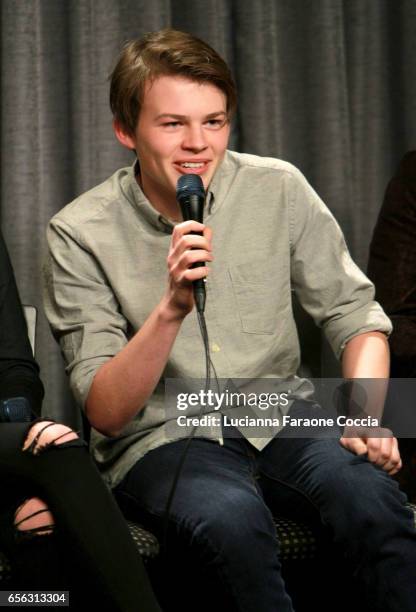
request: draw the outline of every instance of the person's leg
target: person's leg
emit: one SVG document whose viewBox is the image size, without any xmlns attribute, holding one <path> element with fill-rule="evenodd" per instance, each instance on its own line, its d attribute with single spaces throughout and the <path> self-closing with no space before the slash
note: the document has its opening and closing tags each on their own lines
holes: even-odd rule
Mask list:
<svg viewBox="0 0 416 612">
<path fill-rule="evenodd" d="M 290 599 L 285 590 L 281 576 L 275 527 L 270 513 L 262 498 L 253 474 L 253 463 L 239 440 L 226 440 L 224 446 L 208 440 L 194 439 L 191 443 L 170 510 L 167 548 L 164 552 L 169 571 L 179 575 L 175 590 L 182 591 L 181 610 L 227 609 L 248 612 L 289 612 L 293 610 Z M 187 440 L 180 440 L 150 451 L 135 465 L 114 492 L 123 510 L 151 528 L 163 542 L 165 508 L 178 463 Z M 189 603 L 189 587 L 198 599 Z M 193 566 L 195 570 L 191 576 L 187 573 Z M 200 588 L 196 588 L 195 580 Z"/>
<path fill-rule="evenodd" d="M 22 470 L 21 462 L 23 445 L 28 438 L 33 439 L 40 427 L 44 426 L 46 422 L 35 422 L 35 424 L 17 423 L 10 427 L 8 423 L 0 426 L 0 479 L 2 486 L 2 492 L 0 523 L 0 540 L 2 548 L 12 562 L 12 576 L 10 588 L 36 590 L 71 590 L 71 603 L 72 605 L 73 584 L 69 582 L 68 567 L 71 563 L 71 550 L 66 546 L 56 530 L 55 520 L 46 502 L 37 496 L 37 487 L 28 473 L 27 468 Z M 79 437 L 67 427 L 54 424 L 54 427 L 66 432 L 70 440 Z M 58 438 L 58 430 L 53 432 Z M 22 462 L 27 463 L 24 457 Z"/>
<path fill-rule="evenodd" d="M 258 456 L 258 466 L 262 476 L 260 482 L 267 502 L 271 508 L 282 507 L 281 486 L 285 486 L 303 496 L 319 512 L 322 522 L 330 530 L 334 543 L 346 555 L 352 570 L 363 587 L 371 609 L 375 611 L 396 612 L 410 612 L 414 609 L 416 598 L 416 533 L 412 511 L 405 506 L 406 497 L 398 490 L 397 483 L 384 471 L 370 463 L 365 456 L 357 456 L 341 446 L 334 433 L 334 438 L 286 438 L 278 435 Z M 300 404 L 297 409 L 296 416 L 311 416 L 311 407 Z M 319 407 L 313 409 L 318 417 L 320 411 Z"/>
<path fill-rule="evenodd" d="M 55 534 L 59 535 L 60 545 L 72 562 L 73 576 L 78 576 L 88 587 L 88 580 L 95 581 L 97 589 L 108 602 L 108 609 L 124 611 L 155 611 L 160 609 L 154 597 L 139 555 L 124 519 L 110 492 L 103 482 L 99 473 L 92 461 L 85 444 L 72 432 L 65 436 L 61 425 L 53 425 L 45 429 L 46 422 L 32 424 L 24 453 L 20 450 L 24 445 L 28 427 L 21 424 L 8 424 L 0 427 L 1 448 L 0 455 L 0 476 L 4 474 L 9 478 L 21 479 L 22 483 L 30 483 L 30 497 L 36 488 L 38 499 L 46 503 L 53 516 Z M 36 536 L 36 542 L 30 543 L 30 538 L 24 538 L 33 551 L 41 539 L 43 546 L 52 536 Z M 25 512 L 25 504 L 18 511 L 18 515 Z M 21 536 L 25 532 L 17 526 Z"/>
<path fill-rule="evenodd" d="M 14 515 L 14 525 L 21 534 L 19 535 L 28 537 L 32 536 L 49 535 L 53 533 L 55 522 L 52 514 L 47 504 L 41 499 L 37 497 L 32 497 L 24 500 L 17 508 Z M 37 422 L 29 428 L 22 450 L 29 451 L 34 455 L 38 455 L 46 449 L 48 445 L 59 445 L 65 442 L 78 439 L 78 435 L 67 426 L 46 420 Z"/>
</svg>

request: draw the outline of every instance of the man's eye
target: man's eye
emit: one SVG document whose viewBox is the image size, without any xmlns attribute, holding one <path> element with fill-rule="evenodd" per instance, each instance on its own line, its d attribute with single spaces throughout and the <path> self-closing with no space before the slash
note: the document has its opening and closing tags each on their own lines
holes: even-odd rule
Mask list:
<svg viewBox="0 0 416 612">
<path fill-rule="evenodd" d="M 219 128 L 223 126 L 225 122 L 225 120 L 223 119 L 211 119 L 205 122 L 208 127 L 215 128 Z"/>
<path fill-rule="evenodd" d="M 177 121 L 173 121 L 171 122 L 166 122 L 162 124 L 165 127 L 172 127 L 174 128 L 181 125 L 181 123 Z"/>
</svg>

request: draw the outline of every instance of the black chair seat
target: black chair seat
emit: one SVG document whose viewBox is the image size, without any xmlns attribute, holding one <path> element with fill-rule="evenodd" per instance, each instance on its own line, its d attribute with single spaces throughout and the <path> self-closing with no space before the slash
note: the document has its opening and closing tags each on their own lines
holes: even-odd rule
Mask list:
<svg viewBox="0 0 416 612">
<path fill-rule="evenodd" d="M 315 558 L 318 545 L 316 536 L 310 528 L 305 524 L 286 518 L 275 518 L 275 522 L 277 534 L 280 544 L 280 556 L 282 561 L 311 560 Z M 139 552 L 145 562 L 156 558 L 159 552 L 159 544 L 157 538 L 152 534 L 139 525 L 129 520 L 128 525 Z M 10 565 L 6 557 L 0 551 L 0 585 L 5 583 L 10 577 Z M 408 504 L 413 509 L 416 527 L 416 504 Z"/>
<path fill-rule="evenodd" d="M 274 517 L 278 540 L 280 545 L 280 558 L 282 561 L 293 560 L 307 560 L 315 558 L 317 547 L 317 538 L 311 529 L 307 525 L 291 519 Z"/>
<path fill-rule="evenodd" d="M 146 561 L 154 558 L 158 555 L 159 551 L 159 544 L 157 538 L 151 533 L 147 531 L 139 525 L 131 521 L 127 521 L 128 526 L 141 556 L 145 562 Z"/>
<path fill-rule="evenodd" d="M 317 537 L 311 528 L 307 525 L 291 519 L 276 517 L 275 522 L 277 534 L 280 545 L 280 557 L 282 561 L 308 560 L 315 559 L 318 546 Z M 155 536 L 147 531 L 142 527 L 131 521 L 128 521 L 128 525 L 141 555 L 145 560 L 154 558 L 158 555 L 159 549 L 159 545 Z M 416 525 L 416 504 L 408 504 L 412 509 L 414 513 L 415 527 Z"/>
<path fill-rule="evenodd" d="M 316 537 L 310 528 L 306 525 L 290 519 L 276 518 L 275 522 L 278 538 L 280 543 L 281 557 L 282 560 L 290 559 L 291 560 L 299 559 L 304 560 L 314 558 L 317 544 Z M 139 525 L 131 521 L 127 521 L 130 531 L 140 553 L 145 561 L 155 558 L 159 552 L 159 544 L 157 538 L 152 534 Z"/>
</svg>

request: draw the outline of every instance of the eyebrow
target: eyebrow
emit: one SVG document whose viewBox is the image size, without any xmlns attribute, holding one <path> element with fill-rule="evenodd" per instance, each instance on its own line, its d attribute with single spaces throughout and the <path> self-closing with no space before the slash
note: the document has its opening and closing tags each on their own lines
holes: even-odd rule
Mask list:
<svg viewBox="0 0 416 612">
<path fill-rule="evenodd" d="M 187 116 L 178 114 L 170 113 L 163 113 L 158 115 L 155 119 L 158 120 L 164 118 L 172 118 L 184 121 L 188 118 Z M 224 111 L 218 111 L 209 114 L 205 116 L 205 119 L 211 119 L 219 116 L 222 115 L 226 116 L 227 113 Z"/>
</svg>

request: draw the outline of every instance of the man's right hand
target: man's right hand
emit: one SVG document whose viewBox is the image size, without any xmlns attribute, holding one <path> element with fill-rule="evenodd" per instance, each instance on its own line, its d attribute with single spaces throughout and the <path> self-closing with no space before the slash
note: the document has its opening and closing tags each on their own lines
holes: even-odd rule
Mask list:
<svg viewBox="0 0 416 612">
<path fill-rule="evenodd" d="M 168 286 L 160 303 L 155 307 L 139 330 L 119 352 L 101 366 L 95 374 L 86 402 L 86 412 L 92 426 L 103 434 L 111 437 L 118 436 L 124 428 L 145 405 L 161 377 L 183 320 L 192 309 L 194 304 L 192 281 L 206 277 L 209 271 L 206 265 L 191 269 L 191 265 L 196 262 L 204 263 L 213 260 L 211 252 L 211 230 L 204 225 L 194 221 L 187 221 L 177 225 L 174 229 L 167 261 L 169 273 Z M 202 235 L 189 234 L 193 231 L 201 232 Z"/>
<path fill-rule="evenodd" d="M 192 268 L 193 263 L 213 261 L 212 250 L 212 232 L 209 227 L 195 221 L 186 221 L 175 226 L 173 233 L 167 261 L 169 275 L 168 280 L 168 285 L 165 297 L 169 311 L 174 318 L 184 318 L 192 309 L 194 305 L 193 289 L 192 282 L 198 279 L 204 278 L 210 273 L 210 269 L 205 265 L 200 267 Z M 197 235 L 190 232 L 198 232 L 203 235 Z"/>
</svg>

